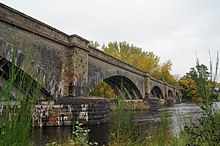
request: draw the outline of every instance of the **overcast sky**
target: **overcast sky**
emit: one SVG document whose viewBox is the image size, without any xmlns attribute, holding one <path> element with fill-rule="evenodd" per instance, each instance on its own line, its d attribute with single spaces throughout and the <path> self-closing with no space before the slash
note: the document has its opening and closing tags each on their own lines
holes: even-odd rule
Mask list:
<svg viewBox="0 0 220 146">
<path fill-rule="evenodd" d="M 181 76 L 188 72 L 190 68 L 196 66 L 196 60 L 195 49 L 196 51 L 200 62 L 208 66 L 209 66 L 209 49 L 210 51 L 214 62 L 218 50 L 220 54 L 220 0 L 0 0 L 5 4 L 28 15 L 37 19 L 68 34 L 76 34 L 88 40 L 93 40 L 101 43 L 107 43 L 111 41 L 125 41 L 141 48 L 146 51 L 152 51 L 161 58 L 161 62 L 163 62 L 170 59 L 173 64 L 172 70 L 172 74 L 177 74 Z M 218 76 L 220 82 L 220 72 Z"/>
</svg>

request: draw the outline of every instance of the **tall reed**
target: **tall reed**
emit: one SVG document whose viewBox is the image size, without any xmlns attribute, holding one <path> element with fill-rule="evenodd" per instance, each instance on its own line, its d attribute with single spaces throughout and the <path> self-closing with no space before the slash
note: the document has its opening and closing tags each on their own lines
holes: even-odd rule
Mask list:
<svg viewBox="0 0 220 146">
<path fill-rule="evenodd" d="M 31 138 L 31 133 L 32 125 L 31 127 L 32 115 L 33 109 L 39 96 L 41 88 L 32 78 L 23 71 L 16 66 L 17 58 L 14 52 L 11 61 L 6 60 L 2 57 L 0 60 L 0 100 L 2 111 L 0 119 L 0 145 L 5 146 L 19 146 L 32 145 Z M 28 62 L 28 59 L 23 59 Z"/>
<path fill-rule="evenodd" d="M 137 120 L 133 118 L 134 110 L 126 108 L 125 105 L 124 101 L 126 94 L 125 96 L 124 92 L 121 92 L 119 97 L 117 98 L 116 103 L 116 109 L 114 109 L 112 113 L 113 115 L 112 121 L 111 122 L 111 126 L 109 142 L 110 145 L 119 145 L 117 144 L 124 145 L 136 145 L 141 143 L 140 132 L 140 128 L 138 124 L 138 120 Z"/>
</svg>

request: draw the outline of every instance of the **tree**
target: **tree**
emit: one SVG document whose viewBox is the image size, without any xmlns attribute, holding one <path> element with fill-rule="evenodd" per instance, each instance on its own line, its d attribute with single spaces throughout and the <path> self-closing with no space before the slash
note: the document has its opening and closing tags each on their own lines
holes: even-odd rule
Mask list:
<svg viewBox="0 0 220 146">
<path fill-rule="evenodd" d="M 207 97 L 207 93 L 208 83 L 207 84 L 208 78 L 210 74 L 208 71 L 208 67 L 203 64 L 200 65 L 199 63 L 194 67 L 196 68 L 191 68 L 189 73 L 186 73 L 187 77 L 192 79 L 196 83 L 198 90 L 199 96 L 204 99 Z"/>
<path fill-rule="evenodd" d="M 170 72 L 172 68 L 172 62 L 169 60 L 167 61 L 160 66 L 158 71 L 156 72 L 154 73 L 156 74 L 151 75 L 161 80 L 173 85 L 176 85 L 176 81 L 173 75 L 170 74 Z"/>
<path fill-rule="evenodd" d="M 97 85 L 90 93 L 90 95 L 95 96 L 103 97 L 108 98 L 114 98 L 116 97 L 116 93 L 115 92 L 108 84 L 103 81 Z"/>
<path fill-rule="evenodd" d="M 183 100 L 190 101 L 196 101 L 198 98 L 198 92 L 196 84 L 193 79 L 190 78 L 186 76 L 185 76 L 181 78 L 178 82 L 181 88 L 181 93 L 182 91 L 183 97 L 182 95 Z"/>
<path fill-rule="evenodd" d="M 100 46 L 100 44 L 96 41 L 90 41 L 89 43 L 91 44 L 89 45 L 95 48 L 99 48 Z"/>
</svg>

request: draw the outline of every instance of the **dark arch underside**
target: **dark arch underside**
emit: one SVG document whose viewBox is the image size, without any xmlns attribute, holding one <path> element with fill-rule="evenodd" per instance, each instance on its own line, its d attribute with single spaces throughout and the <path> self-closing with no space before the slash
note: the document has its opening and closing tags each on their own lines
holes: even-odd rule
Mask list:
<svg viewBox="0 0 220 146">
<path fill-rule="evenodd" d="M 163 98 L 164 98 L 163 95 L 162 91 L 158 86 L 154 86 L 156 87 L 153 87 L 151 91 L 151 95 L 152 97 L 156 97 L 160 99 Z"/>
<path fill-rule="evenodd" d="M 173 92 L 170 90 L 168 90 L 168 97 L 173 98 L 174 96 L 173 97 Z"/>
<path fill-rule="evenodd" d="M 176 98 L 179 98 L 179 94 L 180 93 L 176 92 Z"/>
<path fill-rule="evenodd" d="M 106 83 L 112 88 L 118 97 L 121 95 L 125 95 L 126 96 L 121 98 L 130 99 L 138 99 L 142 97 L 140 92 L 135 84 L 129 79 L 123 76 L 113 76 L 103 80 Z"/>
<path fill-rule="evenodd" d="M 13 82 L 13 86 L 25 94 L 27 94 L 28 91 L 31 97 L 32 93 L 34 93 L 33 90 L 40 90 L 41 93 L 40 94 L 45 96 L 43 97 L 47 97 L 51 98 L 48 92 L 35 80 L 29 75 L 9 61 L 2 57 L 0 57 L 0 78 L 4 80 L 5 81 L 12 80 Z M 10 78 L 13 78 L 12 75 L 14 75 L 14 79 L 13 80 Z M 1 86 L 0 88 L 2 88 Z"/>
</svg>

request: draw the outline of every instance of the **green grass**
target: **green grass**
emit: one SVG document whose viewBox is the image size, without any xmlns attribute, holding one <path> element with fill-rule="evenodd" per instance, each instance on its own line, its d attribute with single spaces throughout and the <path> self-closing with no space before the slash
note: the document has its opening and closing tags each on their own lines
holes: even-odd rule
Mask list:
<svg viewBox="0 0 220 146">
<path fill-rule="evenodd" d="M 125 107 L 124 100 L 123 100 L 119 98 L 117 101 L 117 105 L 116 103 L 117 108 L 113 110 L 113 118 L 111 122 L 110 120 L 112 126 L 110 132 L 110 145 L 120 144 L 125 145 L 130 145 L 131 143 L 136 144 L 140 143 L 141 139 L 139 135 L 140 135 L 140 131 L 138 123 L 132 117 L 132 116 L 134 113 L 135 112 L 131 109 L 125 109 Z"/>
</svg>

